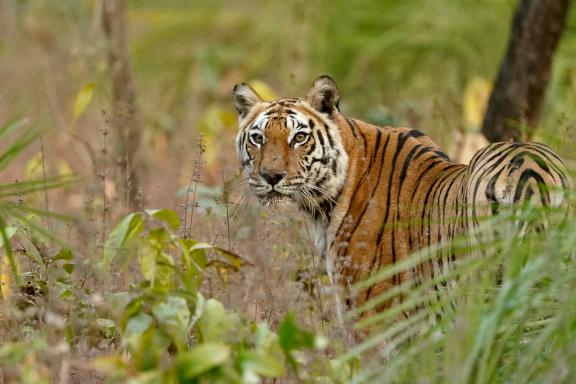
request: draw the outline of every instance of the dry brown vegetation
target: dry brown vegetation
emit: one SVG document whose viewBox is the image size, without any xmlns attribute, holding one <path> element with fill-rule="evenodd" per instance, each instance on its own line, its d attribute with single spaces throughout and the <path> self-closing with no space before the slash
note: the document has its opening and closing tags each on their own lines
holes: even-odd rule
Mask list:
<svg viewBox="0 0 576 384">
<path fill-rule="evenodd" d="M 231 251 L 249 262 L 237 271 L 229 266 L 208 269 L 200 290 L 206 298 L 214 298 L 253 322 L 265 322 L 275 332 L 287 313 L 296 313 L 298 324 L 314 332 L 329 335 L 333 343 L 320 359 L 344 353 L 340 330 L 333 325 L 328 299 L 317 291 L 323 278 L 313 244 L 313 230 L 294 208 L 265 211 L 247 194 L 235 153 L 236 116 L 229 100 L 232 87 L 236 82 L 251 81 L 263 96 L 302 95 L 316 75 L 330 71 L 342 87 L 344 113 L 377 123 L 411 126 L 427 133 L 457 156 L 470 157 L 462 142 L 478 145 L 471 136 L 478 131 L 490 81 L 495 76 L 514 2 L 413 2 L 343 1 L 319 4 L 252 1 L 234 4 L 222 1 L 143 1 L 130 2 L 127 12 L 127 33 L 141 141 L 130 165 L 139 171 L 131 206 L 137 212 L 149 208 L 171 209 L 179 215 L 182 227 L 173 233 Z M 0 257 L 3 299 L 0 303 L 0 358 L 12 358 L 19 363 L 9 367 L 0 362 L 0 382 L 101 382 L 114 379 L 109 366 L 100 371 L 93 365 L 95 356 L 122 355 L 121 331 L 126 323 L 125 313 L 115 313 L 115 293 L 136 291 L 147 279 L 136 259 L 116 262 L 110 270 L 101 267 L 106 239 L 118 221 L 131 211 L 125 201 L 122 173 L 123 159 L 118 157 L 117 115 L 106 36 L 102 27 L 102 0 L 78 1 L 0 0 L 0 127 L 16 121 L 22 124 L 0 143 L 0 154 L 26 129 L 38 130 L 38 136 L 0 174 L 0 183 L 6 185 L 73 173 L 77 180 L 58 188 L 8 196 L 5 200 L 17 205 L 57 213 L 59 217 L 24 212 L 32 223 L 6 222 L 19 230 L 12 243 L 22 280 L 17 282 L 4 253 Z M 565 40 L 561 44 L 537 139 L 551 144 L 574 170 L 576 75 L 576 19 L 572 13 Z M 305 364 L 307 379 L 324 376 L 326 368 L 312 352 Z M 130 365 L 117 380 L 162 381 L 161 375 L 150 379 Z M 169 344 L 159 359 L 163 368 L 176 352 Z M 67 273 L 64 264 L 73 264 L 73 272 Z M 287 380 L 305 377 L 292 372 Z M 72 260 L 60 252 L 72 252 Z M 20 349 L 1 349 L 16 344 Z"/>
</svg>

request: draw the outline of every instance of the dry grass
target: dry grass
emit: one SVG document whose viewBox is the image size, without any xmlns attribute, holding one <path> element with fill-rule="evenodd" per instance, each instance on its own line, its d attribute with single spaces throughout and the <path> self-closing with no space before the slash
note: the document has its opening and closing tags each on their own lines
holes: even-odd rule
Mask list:
<svg viewBox="0 0 576 384">
<path fill-rule="evenodd" d="M 134 161 L 139 170 L 142 208 L 168 208 L 180 213 L 185 234 L 241 255 L 253 263 L 237 272 L 210 272 L 200 291 L 253 320 L 267 322 L 275 330 L 286 312 L 296 312 L 300 324 L 338 339 L 343 335 L 333 326 L 329 303 L 318 294 L 319 260 L 314 250 L 312 229 L 295 208 L 268 212 L 247 195 L 235 154 L 235 117 L 228 99 L 234 83 L 258 78 L 267 80 L 271 93 L 302 95 L 315 75 L 329 71 L 342 78 L 343 106 L 351 115 L 378 122 L 393 122 L 422 129 L 447 147 L 461 131 L 471 131 L 462 115 L 462 100 L 465 86 L 474 76 L 489 77 L 495 71 L 499 51 L 488 37 L 483 44 L 482 30 L 495 25 L 499 43 L 507 26 L 491 13 L 480 13 L 476 29 L 462 26 L 467 10 L 444 1 L 445 19 L 426 7 L 415 13 L 406 5 L 386 14 L 384 30 L 377 30 L 375 20 L 389 6 L 366 1 L 362 4 L 369 12 L 351 9 L 344 1 L 327 8 L 334 21 L 318 20 L 322 5 L 273 5 L 251 0 L 248 15 L 243 7 L 205 1 L 195 7 L 175 0 L 162 6 L 150 0 L 132 6 L 128 13 L 137 102 L 142 112 L 142 143 Z M 105 378 L 89 364 L 96 357 L 119 351 L 119 338 L 94 325 L 93 317 L 104 317 L 111 293 L 130 289 L 142 280 L 134 265 L 104 274 L 99 267 L 104 241 L 114 224 L 127 213 L 116 178 L 117 160 L 112 157 L 117 143 L 110 123 L 111 111 L 104 39 L 100 26 L 100 0 L 81 2 L 73 0 L 58 2 L 4 0 L 0 6 L 0 125 L 15 117 L 23 116 L 31 126 L 43 129 L 42 140 L 34 142 L 0 176 L 0 184 L 74 172 L 80 181 L 60 189 L 20 196 L 17 202 L 66 215 L 71 220 L 39 219 L 40 225 L 62 242 L 41 235 L 21 236 L 13 243 L 23 271 L 33 272 L 28 290 L 11 285 L 13 297 L 0 303 L 0 340 L 14 342 L 44 340 L 20 367 L 29 382 L 102 382 Z M 540 136 L 572 163 L 576 158 L 573 145 L 576 127 L 572 101 L 575 97 L 574 63 L 564 60 L 574 48 L 574 21 L 572 17 L 569 41 L 563 46 Z M 34 281 L 47 278 L 26 253 L 32 248 L 45 261 L 66 245 L 75 253 L 75 269 L 70 278 L 74 300 L 62 299 L 60 291 L 36 295 Z M 410 21 L 407 25 L 418 25 L 428 10 L 431 30 L 438 32 L 439 47 L 422 52 L 421 34 L 402 46 L 402 37 L 410 36 L 410 30 L 399 28 L 392 34 L 397 18 Z M 88 83 L 95 83 L 95 92 L 87 109 L 76 119 L 73 112 L 78 93 Z M 484 58 L 475 63 L 464 39 L 452 50 L 447 42 L 455 30 L 470 38 L 470 49 L 478 47 Z M 10 382 L 18 372 L 7 367 L 0 370 L 0 382 Z M 494 6 L 510 13 L 511 6 L 485 1 L 480 7 Z M 376 43 L 378 38 L 397 56 L 380 50 Z M 439 69 L 446 63 L 446 79 L 440 79 Z M 199 137 L 204 137 L 203 150 L 199 150 Z M 346 37 L 354 29 L 359 35 Z"/>
</svg>

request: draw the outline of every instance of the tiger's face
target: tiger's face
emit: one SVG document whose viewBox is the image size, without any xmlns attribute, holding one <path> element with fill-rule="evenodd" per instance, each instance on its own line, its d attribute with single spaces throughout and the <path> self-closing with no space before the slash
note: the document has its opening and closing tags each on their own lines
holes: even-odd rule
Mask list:
<svg viewBox="0 0 576 384">
<path fill-rule="evenodd" d="M 299 98 L 286 98 L 271 102 L 263 101 L 255 91 L 247 84 L 240 84 L 234 87 L 233 95 L 235 106 L 239 113 L 239 132 L 237 136 L 237 152 L 251 189 L 263 205 L 275 205 L 294 201 L 302 208 L 313 213 L 321 210 L 323 204 L 332 204 L 342 187 L 346 174 L 348 157 L 344 149 L 337 125 L 333 121 L 334 115 L 338 113 L 337 106 L 339 95 L 334 83 L 329 77 L 322 77 L 317 80 L 305 99 Z"/>
</svg>

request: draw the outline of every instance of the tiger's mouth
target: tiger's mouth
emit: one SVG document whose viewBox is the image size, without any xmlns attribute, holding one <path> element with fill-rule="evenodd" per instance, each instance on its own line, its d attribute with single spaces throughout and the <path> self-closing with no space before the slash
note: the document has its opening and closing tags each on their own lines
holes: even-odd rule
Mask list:
<svg viewBox="0 0 576 384">
<path fill-rule="evenodd" d="M 271 190 L 270 192 L 263 194 L 257 195 L 260 203 L 265 206 L 269 207 L 281 205 L 285 205 L 292 201 L 291 196 L 283 193 L 281 193 L 275 190 Z"/>
</svg>

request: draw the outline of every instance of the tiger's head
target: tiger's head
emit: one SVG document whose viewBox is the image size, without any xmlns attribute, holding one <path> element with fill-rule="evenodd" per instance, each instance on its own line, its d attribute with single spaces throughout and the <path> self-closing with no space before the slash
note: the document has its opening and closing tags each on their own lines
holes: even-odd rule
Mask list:
<svg viewBox="0 0 576 384">
<path fill-rule="evenodd" d="M 248 179 L 248 184 L 263 205 L 268 206 L 294 201 L 303 209 L 314 215 L 322 214 L 326 210 L 326 206 L 332 206 L 342 188 L 347 172 L 348 156 L 344 148 L 336 120 L 339 116 L 338 105 L 340 94 L 334 81 L 328 76 L 321 76 L 315 82 L 305 98 L 284 98 L 274 101 L 265 101 L 248 85 L 244 83 L 236 85 L 233 90 L 233 102 L 239 114 L 239 132 L 237 136 L 237 150 L 239 159 Z"/>
</svg>

